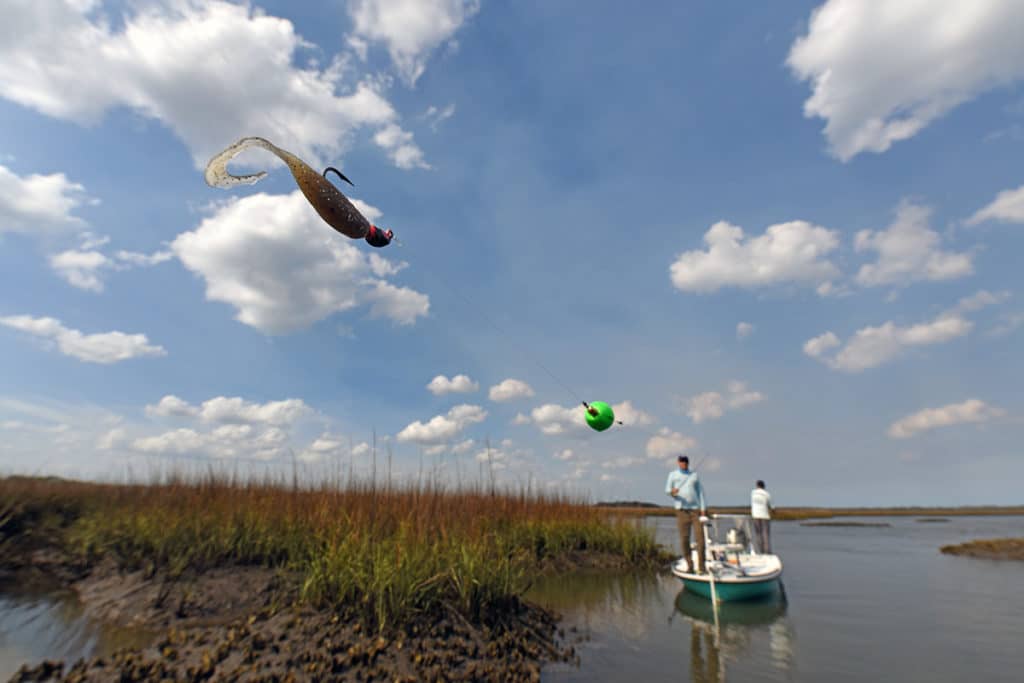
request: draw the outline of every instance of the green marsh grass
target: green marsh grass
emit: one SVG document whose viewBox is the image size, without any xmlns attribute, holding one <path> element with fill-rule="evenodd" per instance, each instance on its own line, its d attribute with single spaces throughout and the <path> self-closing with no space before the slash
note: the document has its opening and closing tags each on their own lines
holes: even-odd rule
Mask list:
<svg viewBox="0 0 1024 683">
<path fill-rule="evenodd" d="M 147 484 L 109 484 L 21 479 L 0 480 L 0 513 L 15 502 L 47 523 L 71 554 L 91 564 L 110 556 L 123 567 L 177 575 L 219 567 L 260 566 L 282 569 L 298 579 L 302 598 L 314 605 L 333 608 L 380 628 L 400 626 L 418 615 L 453 612 L 478 621 L 488 611 L 512 605 L 523 596 L 545 562 L 581 552 L 603 553 L 637 566 L 659 562 L 663 556 L 650 530 L 641 523 L 605 513 L 577 498 L 523 488 L 499 490 L 473 485 L 453 489 L 434 482 L 403 486 L 351 480 L 342 485 L 301 486 L 268 479 L 257 481 L 210 473 L 200 477 L 166 476 Z"/>
</svg>

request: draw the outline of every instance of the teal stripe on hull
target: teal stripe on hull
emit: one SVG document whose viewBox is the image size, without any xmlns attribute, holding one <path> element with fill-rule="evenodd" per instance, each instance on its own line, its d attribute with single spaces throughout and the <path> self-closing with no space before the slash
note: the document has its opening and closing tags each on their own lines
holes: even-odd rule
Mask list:
<svg viewBox="0 0 1024 683">
<path fill-rule="evenodd" d="M 778 578 L 765 581 L 749 583 L 726 583 L 716 582 L 715 586 L 717 597 L 720 602 L 742 601 L 760 597 L 773 593 L 777 589 Z M 709 582 L 684 579 L 684 585 L 687 590 L 711 600 L 711 590 Z"/>
</svg>

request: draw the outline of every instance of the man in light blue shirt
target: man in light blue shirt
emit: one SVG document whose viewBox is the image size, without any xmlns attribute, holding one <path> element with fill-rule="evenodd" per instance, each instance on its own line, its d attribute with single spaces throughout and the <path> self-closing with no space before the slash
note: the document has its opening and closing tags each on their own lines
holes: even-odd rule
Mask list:
<svg viewBox="0 0 1024 683">
<path fill-rule="evenodd" d="M 693 527 L 698 554 L 698 573 L 706 573 L 704 532 L 702 522 L 706 514 L 706 508 L 703 487 L 698 474 L 689 470 L 689 458 L 685 455 L 678 455 L 679 469 L 669 473 L 665 491 L 674 500 L 682 554 L 687 564 L 687 573 L 693 573 L 692 553 L 690 549 L 690 531 Z"/>
</svg>

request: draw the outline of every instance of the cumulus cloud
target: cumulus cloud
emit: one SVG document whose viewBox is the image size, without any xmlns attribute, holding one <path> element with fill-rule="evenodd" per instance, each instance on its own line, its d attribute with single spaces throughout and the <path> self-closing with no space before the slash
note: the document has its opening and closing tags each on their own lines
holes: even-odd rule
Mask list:
<svg viewBox="0 0 1024 683">
<path fill-rule="evenodd" d="M 692 292 L 712 292 L 724 287 L 758 288 L 791 282 L 817 286 L 825 284 L 839 275 L 839 269 L 825 257 L 839 246 L 838 233 L 803 221 L 795 221 L 769 226 L 762 236 L 747 238 L 740 227 L 722 221 L 712 225 L 703 238 L 708 247 L 706 251 L 690 251 L 682 253 L 670 267 L 671 281 L 677 289 Z"/>
<path fill-rule="evenodd" d="M 574 450 L 566 448 L 556 452 L 552 455 L 555 459 L 565 461 L 572 459 L 574 456 Z"/>
<path fill-rule="evenodd" d="M 893 438 L 902 439 L 908 438 L 920 433 L 938 428 L 967 423 L 981 423 L 1004 416 L 1007 412 L 1000 408 L 989 405 L 978 399 L 970 399 L 958 404 L 951 404 L 938 408 L 925 409 L 905 417 L 893 423 L 888 430 L 888 435 Z"/>
<path fill-rule="evenodd" d="M 88 125 L 99 122 L 107 111 L 123 106 L 165 125 L 187 144 L 198 169 L 214 154 L 239 137 L 239 131 L 268 138 L 315 164 L 318 150 L 336 160 L 360 128 L 385 129 L 396 124 L 397 114 L 373 78 L 354 79 L 344 58 L 333 59 L 325 69 L 295 66 L 297 52 L 314 46 L 301 38 L 290 21 L 255 8 L 248 2 L 181 0 L 130 5 L 135 9 L 115 22 L 98 3 L 75 0 L 10 0 L 4 4 L 5 31 L 0 36 L 0 96 L 53 117 Z M 395 161 L 416 157 L 412 140 L 402 139 L 402 155 L 382 144 Z"/>
<path fill-rule="evenodd" d="M 396 124 L 391 123 L 380 129 L 374 136 L 374 142 L 387 151 L 395 165 L 403 169 L 419 168 L 430 169 L 430 165 L 425 162 L 423 152 L 413 141 L 413 135 Z"/>
<path fill-rule="evenodd" d="M 479 390 L 479 384 L 471 380 L 467 375 L 459 374 L 450 379 L 443 375 L 439 375 L 433 378 L 426 388 L 435 395 L 439 396 L 454 393 L 470 393 Z"/>
<path fill-rule="evenodd" d="M 86 362 L 109 364 L 140 357 L 156 357 L 168 355 L 162 346 L 150 344 L 145 334 L 128 334 L 118 331 L 90 334 L 85 334 L 78 330 L 65 327 L 59 320 L 48 317 L 35 317 L 24 315 L 0 317 L 0 324 L 35 336 L 46 340 L 48 346 L 54 346 L 63 354 Z"/>
<path fill-rule="evenodd" d="M 505 402 L 522 398 L 528 398 L 534 396 L 534 390 L 525 382 L 513 378 L 509 378 L 489 388 L 489 399 L 496 402 Z"/>
<path fill-rule="evenodd" d="M 728 384 L 724 395 L 716 391 L 702 393 L 686 400 L 686 414 L 696 423 L 721 418 L 728 410 L 735 410 L 764 400 L 764 396 L 758 392 L 749 390 L 743 382 L 733 381 Z"/>
<path fill-rule="evenodd" d="M 617 420 L 621 421 L 624 425 L 637 426 L 650 425 L 655 421 L 653 416 L 633 406 L 631 401 L 627 400 L 617 404 L 613 404 L 612 408 L 615 414 Z"/>
<path fill-rule="evenodd" d="M 426 423 L 416 421 L 408 425 L 398 433 L 397 438 L 398 442 L 412 442 L 422 445 L 434 445 L 449 441 L 461 435 L 464 430 L 470 425 L 482 422 L 487 416 L 487 411 L 479 406 L 462 404 L 452 408 L 446 415 L 439 415 L 434 417 Z"/>
<path fill-rule="evenodd" d="M 671 430 L 664 426 L 653 436 L 648 439 L 645 449 L 648 458 L 662 460 L 684 454 L 697 446 L 697 441 L 693 438 Z"/>
<path fill-rule="evenodd" d="M 786 62 L 798 79 L 811 82 L 812 94 L 804 104 L 804 116 L 825 119 L 825 132 L 832 154 L 844 162 L 865 151 L 882 153 L 897 141 L 908 139 L 948 111 L 986 91 L 1024 78 L 1024 41 L 1020 40 L 1019 27 L 1024 24 L 1024 4 L 1011 0 L 986 0 L 965 3 L 958 0 L 904 0 L 894 3 L 855 0 L 829 0 L 812 12 L 807 33 L 793 43 Z"/>
<path fill-rule="evenodd" d="M 1000 192 L 991 203 L 980 209 L 976 212 L 966 221 L 967 225 L 974 226 L 986 221 L 995 221 L 1005 223 L 1024 223 L 1024 184 L 1021 187 Z"/>
<path fill-rule="evenodd" d="M 349 13 L 354 25 L 355 40 L 360 41 L 384 42 L 396 68 L 401 76 L 408 84 L 413 85 L 423 73 L 430 54 L 436 47 L 449 40 L 462 25 L 478 12 L 480 5 L 479 0 L 350 0 Z"/>
<path fill-rule="evenodd" d="M 103 278 L 107 272 L 125 270 L 135 267 L 149 267 L 171 260 L 174 255 L 168 251 L 159 251 L 152 254 L 145 254 L 120 250 L 112 258 L 97 249 L 109 242 L 109 237 L 97 237 L 87 232 L 81 235 L 82 243 L 77 249 L 66 250 L 50 256 L 49 260 L 51 268 L 63 279 L 73 286 L 89 291 L 102 292 L 104 288 Z"/>
<path fill-rule="evenodd" d="M 753 333 L 754 327 L 752 324 L 745 322 L 738 322 L 736 329 L 736 333 L 737 339 L 742 340 L 749 336 Z"/>
<path fill-rule="evenodd" d="M 427 295 L 379 279 L 379 273 L 387 272 L 386 260 L 376 254 L 370 255 L 326 227 L 298 190 L 290 194 L 274 196 L 260 193 L 222 203 L 193 231 L 180 234 L 170 247 L 186 267 L 206 280 L 206 299 L 228 303 L 236 309 L 236 320 L 273 335 L 302 329 L 330 315 L 369 304 L 371 316 L 386 317 L 399 324 L 411 324 L 430 310 Z"/>
<path fill-rule="evenodd" d="M 890 320 L 879 326 L 861 328 L 837 353 L 827 355 L 828 351 L 841 345 L 839 338 L 830 331 L 804 343 L 804 353 L 824 363 L 832 369 L 850 373 L 854 373 L 882 365 L 893 360 L 910 348 L 944 343 L 965 335 L 971 331 L 973 323 L 955 315 L 943 314 L 931 321 L 910 326 L 900 326 Z"/>
<path fill-rule="evenodd" d="M 179 397 L 172 395 L 166 395 L 155 405 L 146 405 L 145 410 L 146 414 L 150 416 L 161 417 L 196 417 L 199 413 L 199 409 L 191 405 Z"/>
<path fill-rule="evenodd" d="M 75 211 L 83 205 L 97 202 L 86 195 L 83 185 L 69 181 L 63 173 L 45 175 L 33 174 L 21 177 L 0 163 L 0 234 L 5 232 L 35 234 L 43 232 L 54 233 L 83 228 L 87 222 L 75 215 Z M 2 61 L 2 50 L 0 50 L 0 62 Z M 0 72 L 5 67 L 0 63 Z"/>
<path fill-rule="evenodd" d="M 206 422 L 234 423 L 239 424 L 264 424 L 278 426 L 290 425 L 314 411 L 301 399 L 289 399 L 259 403 L 247 401 L 240 397 L 229 397 L 219 396 L 205 401 L 199 406 L 194 406 L 174 395 L 166 395 L 155 405 L 146 405 L 145 410 L 147 415 L 155 417 L 194 417 Z"/>
<path fill-rule="evenodd" d="M 941 239 L 938 233 L 929 228 L 930 208 L 904 201 L 897 210 L 896 220 L 886 229 L 879 231 L 862 230 L 856 234 L 855 248 L 858 252 L 865 251 L 878 252 L 877 262 L 863 265 L 857 273 L 856 281 L 863 286 L 906 284 L 917 281 L 932 281 L 949 280 L 969 275 L 974 271 L 970 254 L 944 251 L 940 248 Z"/>
<path fill-rule="evenodd" d="M 534 424 L 543 434 L 551 436 L 583 432 L 588 429 L 585 417 L 585 411 L 581 406 L 565 407 L 555 404 L 545 404 L 533 409 L 529 416 L 518 414 L 514 420 L 514 424 Z M 611 405 L 617 420 L 622 421 L 624 425 L 648 425 L 654 423 L 654 418 L 647 413 L 634 407 L 629 400 L 620 403 Z"/>
</svg>

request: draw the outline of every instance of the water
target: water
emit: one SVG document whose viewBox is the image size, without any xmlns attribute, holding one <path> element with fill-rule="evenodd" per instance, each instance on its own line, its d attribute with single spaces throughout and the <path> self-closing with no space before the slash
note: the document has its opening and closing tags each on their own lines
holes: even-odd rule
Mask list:
<svg viewBox="0 0 1024 683">
<path fill-rule="evenodd" d="M 709 601 L 682 592 L 679 579 L 642 574 L 589 573 L 551 578 L 536 586 L 530 596 L 562 613 L 565 627 L 577 626 L 592 638 L 578 646 L 581 666 L 559 664 L 546 667 L 542 679 L 553 683 L 619 681 L 860 681 L 871 680 L 1024 682 L 1024 563 L 988 561 L 942 555 L 938 546 L 979 538 L 1024 536 L 1024 518 L 953 517 L 949 523 L 922 524 L 911 518 L 864 519 L 892 523 L 890 528 L 803 527 L 794 522 L 772 524 L 772 541 L 785 566 L 783 578 L 788 599 L 722 606 L 717 634 Z M 0 595 L 0 682 L 8 679 L 22 664 L 60 658 L 67 662 L 147 641 L 148 635 L 101 626 L 87 617 L 73 598 L 50 593 Z M 659 541 L 673 548 L 678 544 L 674 518 L 652 518 Z"/>
<path fill-rule="evenodd" d="M 793 521 L 772 524 L 773 548 L 783 560 L 787 602 L 777 598 L 756 603 L 724 605 L 720 611 L 720 629 L 716 635 L 710 602 L 682 591 L 682 583 L 674 577 L 589 573 L 551 578 L 536 586 L 530 597 L 561 612 L 566 627 L 577 626 L 592 636 L 578 647 L 580 666 L 560 664 L 547 667 L 542 679 L 549 682 L 654 681 L 863 681 L 867 680 L 944 681 L 1024 681 L 1024 563 L 988 561 L 940 554 L 939 546 L 979 538 L 1024 536 L 1024 518 L 954 517 L 947 523 L 921 523 L 910 517 L 840 521 L 888 522 L 890 528 L 804 527 Z M 659 541 L 675 549 L 679 543 L 674 518 L 651 518 Z"/>
<path fill-rule="evenodd" d="M 0 681 L 7 681 L 24 664 L 36 665 L 46 659 L 65 661 L 68 665 L 81 658 L 97 655 L 105 656 L 120 648 L 146 644 L 151 638 L 150 634 L 138 631 L 104 626 L 85 615 L 82 607 L 72 595 L 51 591 L 23 591 L 16 593 L 0 593 Z"/>
</svg>

